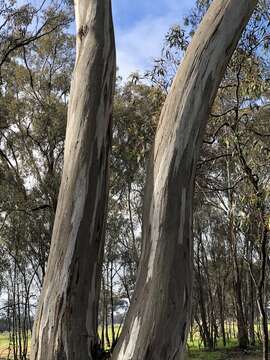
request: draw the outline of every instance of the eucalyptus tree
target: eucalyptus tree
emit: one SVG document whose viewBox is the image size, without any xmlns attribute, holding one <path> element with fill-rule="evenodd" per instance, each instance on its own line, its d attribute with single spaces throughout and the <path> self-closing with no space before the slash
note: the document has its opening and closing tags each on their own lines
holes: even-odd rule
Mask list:
<svg viewBox="0 0 270 360">
<path fill-rule="evenodd" d="M 2 93 L 0 97 L 1 107 L 0 148 L 1 188 L 1 236 L 12 222 L 12 217 L 20 217 L 25 220 L 19 224 L 28 226 L 28 230 L 23 237 L 22 247 L 26 250 L 25 256 L 39 268 L 40 286 L 45 272 L 58 191 L 62 168 L 67 101 L 71 68 L 73 64 L 73 37 L 66 33 L 66 28 L 58 27 L 57 31 L 38 40 L 35 45 L 31 44 L 13 53 L 13 59 L 2 65 L 3 70 L 1 87 Z M 12 244 L 12 240 L 2 236 L 2 240 L 7 244 Z"/>
<path fill-rule="evenodd" d="M 0 23 L 0 37 L 1 41 L 0 46 L 0 74 L 1 76 L 2 66 L 12 58 L 14 52 L 21 48 L 26 46 L 47 35 L 54 32 L 57 28 L 62 27 L 70 23 L 72 18 L 70 11 L 70 7 L 62 1 L 43 1 L 34 5 L 29 2 L 19 2 L 12 0 L 0 0 L 0 14 L 1 18 Z"/>
<path fill-rule="evenodd" d="M 253 247 L 253 261 L 259 253 L 254 248 L 260 237 L 253 241 L 254 237 L 247 236 L 247 241 L 243 242 L 243 234 L 239 229 L 251 219 L 255 219 L 253 209 L 248 216 L 247 208 L 243 208 L 243 198 L 254 202 L 254 193 L 246 188 L 246 174 L 239 160 L 238 152 L 235 147 L 235 140 L 230 125 L 236 125 L 238 140 L 251 167 L 251 171 L 256 176 L 259 162 L 262 175 L 260 181 L 261 194 L 265 201 L 267 177 L 268 168 L 267 153 L 269 135 L 264 124 L 268 111 L 267 89 L 269 89 L 269 21 L 269 3 L 261 1 L 244 32 L 220 86 L 207 128 L 196 173 L 196 185 L 194 207 L 200 218 L 202 214 L 208 214 L 209 227 L 213 228 L 212 224 L 216 222 L 213 213 L 218 214 L 220 224 L 216 231 L 211 231 L 211 237 L 212 247 L 216 242 L 216 238 L 223 242 L 227 253 L 223 263 L 223 273 L 227 274 L 226 301 L 223 300 L 224 286 L 225 282 L 217 280 L 210 282 L 217 285 L 219 297 L 221 323 L 224 323 L 224 304 L 226 304 L 226 320 L 231 321 L 235 316 L 238 323 L 239 346 L 246 347 L 249 341 L 254 345 L 254 316 L 257 316 L 254 299 L 254 288 L 252 277 L 249 273 L 246 254 Z M 180 61 L 190 35 L 193 36 L 195 28 L 211 2 L 197 0 L 195 9 L 185 20 L 183 27 L 176 26 L 172 27 L 166 37 L 166 42 L 161 58 L 156 60 L 153 70 L 146 75 L 163 90 L 168 91 L 173 73 Z M 233 228 L 228 232 L 228 194 L 233 195 L 234 219 Z M 233 240 L 225 239 L 218 229 L 223 227 L 226 234 L 232 234 Z M 211 259 L 210 267 L 216 262 L 217 253 L 214 257 L 208 251 L 208 255 Z M 257 218 L 256 222 L 263 230 L 265 222 Z M 196 281 L 194 296 L 197 300 L 199 287 Z M 224 343 L 226 343 L 224 325 L 222 331 Z M 197 234 L 196 221 L 194 225 L 195 239 Z M 229 163 L 230 180 L 226 169 Z M 236 285 L 237 273 L 238 271 L 238 285 Z M 238 115 L 238 121 L 233 120 Z M 266 213 L 263 219 L 268 219 Z M 257 263 L 252 265 L 257 269 Z M 246 297 L 251 300 L 245 302 Z"/>
<path fill-rule="evenodd" d="M 104 241 L 105 218 L 107 198 L 108 157 L 110 150 L 112 118 L 112 100 L 115 77 L 115 49 L 110 0 L 75 1 L 77 54 L 70 95 L 64 158 L 64 166 L 58 201 L 48 265 L 35 323 L 32 340 L 31 359 L 95 359 L 98 349 L 97 322 L 97 308 L 98 304 Z"/>
<path fill-rule="evenodd" d="M 194 36 L 170 90 L 161 114 L 151 154 L 146 183 L 144 203 L 143 232 L 143 245 L 138 277 L 132 303 L 119 341 L 113 354 L 113 359 L 165 359 L 181 358 L 184 350 L 189 323 L 189 316 L 191 308 L 192 268 L 192 204 L 195 170 L 208 116 L 222 77 L 243 30 L 258 1 L 213 1 L 199 28 Z"/>
<path fill-rule="evenodd" d="M 74 63 L 74 37 L 67 33 L 67 23 L 56 27 L 56 29 L 26 46 L 19 47 L 10 54 L 9 59 L 2 64 L 2 73 L 0 89 L 1 114 L 0 127 L 0 222 L 0 247 L 2 264 L 0 277 L 5 279 L 2 290 L 8 300 L 2 312 L 6 314 L 8 320 L 13 357 L 26 358 L 29 344 L 28 338 L 32 324 L 33 310 L 42 284 L 47 262 L 63 159 L 64 137 L 66 122 L 66 112 L 71 70 Z"/>
</svg>

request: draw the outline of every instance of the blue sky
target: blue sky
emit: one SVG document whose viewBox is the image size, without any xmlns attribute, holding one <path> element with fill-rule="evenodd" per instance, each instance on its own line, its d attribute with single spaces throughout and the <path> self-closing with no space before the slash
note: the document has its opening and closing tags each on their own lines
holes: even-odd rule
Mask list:
<svg viewBox="0 0 270 360">
<path fill-rule="evenodd" d="M 159 56 L 165 34 L 171 25 L 181 23 L 184 16 L 188 14 L 189 9 L 194 5 L 195 0 L 112 0 L 117 51 L 117 61 L 119 68 L 120 75 L 126 78 L 130 73 L 138 70 L 141 71 L 151 67 L 152 59 Z"/>
<path fill-rule="evenodd" d="M 151 68 L 153 58 L 159 57 L 165 35 L 170 26 L 181 23 L 184 17 L 194 5 L 196 0 L 112 0 L 116 42 L 117 52 L 117 63 L 120 75 L 125 79 L 133 72 L 138 71 L 142 72 L 147 69 Z M 43 0 L 16 0 L 21 5 L 29 2 L 38 7 Z"/>
</svg>

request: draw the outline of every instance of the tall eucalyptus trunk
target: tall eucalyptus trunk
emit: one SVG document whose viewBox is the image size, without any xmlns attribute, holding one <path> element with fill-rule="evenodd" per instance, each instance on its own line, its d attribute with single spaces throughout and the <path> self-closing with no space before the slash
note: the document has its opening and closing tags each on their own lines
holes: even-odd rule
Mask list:
<svg viewBox="0 0 270 360">
<path fill-rule="evenodd" d="M 224 72 L 244 28 L 257 2 L 256 0 L 214 0 L 195 35 L 173 83 L 162 112 L 150 159 L 144 199 L 143 242 L 142 253 L 138 277 L 132 303 L 120 338 L 113 354 L 113 360 L 163 360 L 182 359 L 188 331 L 191 305 L 192 271 L 192 205 L 195 169 L 209 113 Z"/>
<path fill-rule="evenodd" d="M 70 97 L 64 159 L 64 166 L 54 226 L 47 270 L 34 326 L 32 339 L 31 360 L 95 360 L 98 346 L 97 329 L 97 309 L 98 305 L 104 242 L 104 229 L 108 189 L 108 157 L 110 150 L 111 130 L 112 99 L 115 80 L 115 47 L 110 0 L 75 0 L 75 10 L 77 33 L 77 53 Z"/>
</svg>

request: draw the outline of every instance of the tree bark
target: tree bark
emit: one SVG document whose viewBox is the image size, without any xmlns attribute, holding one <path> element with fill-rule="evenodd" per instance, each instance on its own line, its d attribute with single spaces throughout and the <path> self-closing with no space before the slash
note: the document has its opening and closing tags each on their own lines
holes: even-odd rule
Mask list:
<svg viewBox="0 0 270 360">
<path fill-rule="evenodd" d="M 115 49 L 110 0 L 75 0 L 75 9 L 77 32 L 77 54 L 71 89 L 64 159 L 64 166 L 55 220 L 47 271 L 36 317 L 32 339 L 31 360 L 94 360 L 97 347 L 97 315 L 104 242 L 104 231 L 108 186 L 108 156 L 110 149 L 112 100 L 115 77 Z"/>
<path fill-rule="evenodd" d="M 206 309 L 207 301 L 205 301 L 205 290 L 206 287 L 209 287 L 209 281 L 206 285 L 206 279 L 202 275 L 202 271 L 200 263 L 203 263 L 203 253 L 202 234 L 200 229 L 198 232 L 198 240 L 197 257 L 197 270 L 195 274 L 195 278 L 197 277 L 197 282 L 198 286 L 197 290 L 199 299 L 199 306 L 201 318 L 201 323 L 203 334 L 204 346 L 210 350 L 213 350 L 214 346 L 213 338 L 211 335 L 210 325 L 211 326 L 210 319 L 208 322 L 207 315 L 207 311 Z"/>
<path fill-rule="evenodd" d="M 149 163 L 144 202 L 143 239 L 142 256 L 133 300 L 120 338 L 113 354 L 113 360 L 142 360 L 147 359 L 164 360 L 181 359 L 185 346 L 188 329 L 191 304 L 192 270 L 192 209 L 193 187 L 196 163 L 210 109 L 226 67 L 241 34 L 257 2 L 256 0 L 214 0 L 202 23 L 194 36 L 172 86 L 161 115 Z"/>
<path fill-rule="evenodd" d="M 225 303 L 224 298 L 224 294 L 223 296 L 224 291 L 223 287 L 221 284 L 220 275 L 219 277 L 217 287 L 218 305 L 219 309 L 220 323 L 220 328 L 222 336 L 223 344 L 224 347 L 226 347 L 226 340 L 225 321 L 225 317 L 224 313 L 225 313 L 224 307 Z"/>
<path fill-rule="evenodd" d="M 268 318 L 266 309 L 265 298 L 266 277 L 267 265 L 268 241 L 268 227 L 265 223 L 264 219 L 265 219 L 264 207 L 261 201 L 260 203 L 261 207 L 261 220 L 263 229 L 262 230 L 262 238 L 260 246 L 261 246 L 260 253 L 260 259 L 261 263 L 260 268 L 260 278 L 259 282 L 257 286 L 257 302 L 261 317 L 262 329 L 263 355 L 263 360 L 268 360 L 269 351 L 269 347 Z"/>
</svg>

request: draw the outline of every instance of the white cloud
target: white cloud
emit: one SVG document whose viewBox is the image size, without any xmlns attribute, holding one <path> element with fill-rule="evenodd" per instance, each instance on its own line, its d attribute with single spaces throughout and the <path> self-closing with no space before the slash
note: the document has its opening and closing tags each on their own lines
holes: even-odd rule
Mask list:
<svg viewBox="0 0 270 360">
<path fill-rule="evenodd" d="M 183 2 L 179 6 L 179 0 L 170 0 L 167 4 L 166 13 L 162 16 L 148 16 L 123 29 L 119 27 L 116 28 L 117 63 L 120 74 L 125 80 L 131 72 L 139 71 L 143 71 L 150 68 L 154 58 L 159 56 L 161 51 L 165 35 L 171 25 L 182 22 L 183 16 L 191 5 L 191 1 Z"/>
<path fill-rule="evenodd" d="M 143 20 L 135 24 L 132 28 L 116 33 L 117 49 L 117 58 L 120 74 L 124 77 L 137 70 L 143 70 L 150 65 L 152 59 L 160 54 L 163 38 L 171 23 L 170 19 L 164 18 L 152 18 L 148 17 Z"/>
</svg>

